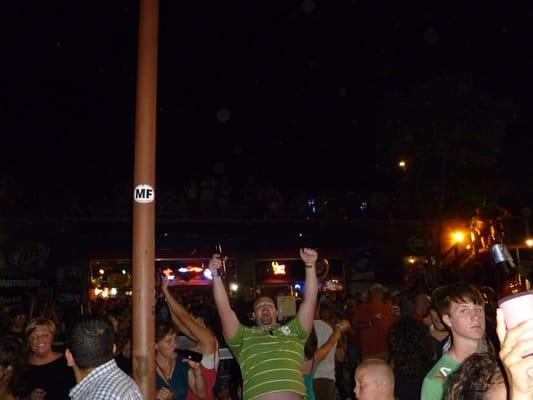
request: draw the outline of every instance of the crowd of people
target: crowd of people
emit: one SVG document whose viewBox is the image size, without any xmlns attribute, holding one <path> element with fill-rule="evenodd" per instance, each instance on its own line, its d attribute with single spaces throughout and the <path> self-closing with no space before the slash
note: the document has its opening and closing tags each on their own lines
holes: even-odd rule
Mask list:
<svg viewBox="0 0 533 400">
<path fill-rule="evenodd" d="M 184 399 L 309 400 L 359 399 L 392 400 L 528 399 L 533 398 L 533 357 L 527 357 L 533 347 L 533 339 L 524 339 L 524 334 L 533 329 L 533 321 L 526 321 L 507 332 L 501 311 L 496 307 L 490 288 L 479 288 L 467 283 L 455 283 L 440 287 L 430 293 L 389 290 L 378 283 L 372 284 L 365 293 L 334 300 L 319 295 L 315 266 L 319 255 L 313 249 L 301 249 L 300 256 L 306 271 L 303 298 L 294 317 L 280 322 L 275 299 L 260 294 L 249 305 L 252 312 L 244 316 L 230 300 L 220 271 L 225 261 L 215 254 L 208 265 L 213 277 L 212 297 L 192 302 L 184 298 L 163 279 L 160 297 L 168 307 L 157 315 L 155 339 L 156 400 Z M 93 304 L 84 317 L 67 326 L 42 315 L 27 322 L 24 309 L 16 307 L 3 316 L 0 337 L 0 399 L 139 399 L 143 397 L 131 374 L 131 310 L 128 305 L 109 300 Z M 222 346 L 229 348 L 234 360 L 220 358 Z M 60 330 L 64 330 L 61 344 L 57 341 Z"/>
</svg>

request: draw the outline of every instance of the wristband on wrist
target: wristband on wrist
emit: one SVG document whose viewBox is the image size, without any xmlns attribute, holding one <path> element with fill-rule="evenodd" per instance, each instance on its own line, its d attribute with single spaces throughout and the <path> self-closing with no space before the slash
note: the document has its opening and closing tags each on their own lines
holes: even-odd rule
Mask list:
<svg viewBox="0 0 533 400">
<path fill-rule="evenodd" d="M 216 271 L 212 271 L 212 278 L 220 277 L 219 273 L 217 272 L 219 271 L 214 270 Z"/>
<path fill-rule="evenodd" d="M 315 266 L 315 264 L 305 264 L 305 268 L 314 268 Z"/>
</svg>

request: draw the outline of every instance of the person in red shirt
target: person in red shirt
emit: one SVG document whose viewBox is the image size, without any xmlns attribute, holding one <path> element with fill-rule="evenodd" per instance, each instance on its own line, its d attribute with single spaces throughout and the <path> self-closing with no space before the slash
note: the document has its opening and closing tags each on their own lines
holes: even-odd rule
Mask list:
<svg viewBox="0 0 533 400">
<path fill-rule="evenodd" d="M 394 322 L 394 318 L 390 306 L 383 302 L 384 288 L 381 284 L 375 283 L 368 288 L 369 302 L 360 304 L 357 309 L 356 321 L 360 331 L 360 335 L 362 355 L 363 360 L 370 358 L 377 358 L 388 362 L 388 349 L 387 340 L 389 331 Z"/>
</svg>

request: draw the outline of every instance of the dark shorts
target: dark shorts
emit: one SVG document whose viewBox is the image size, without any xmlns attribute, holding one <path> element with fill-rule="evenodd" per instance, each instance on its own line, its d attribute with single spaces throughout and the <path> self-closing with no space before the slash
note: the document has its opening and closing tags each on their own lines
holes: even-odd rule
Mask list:
<svg viewBox="0 0 533 400">
<path fill-rule="evenodd" d="M 335 381 L 330 379 L 324 378 L 316 378 L 313 382 L 313 387 L 315 394 L 316 400 L 336 400 L 336 390 Z"/>
</svg>

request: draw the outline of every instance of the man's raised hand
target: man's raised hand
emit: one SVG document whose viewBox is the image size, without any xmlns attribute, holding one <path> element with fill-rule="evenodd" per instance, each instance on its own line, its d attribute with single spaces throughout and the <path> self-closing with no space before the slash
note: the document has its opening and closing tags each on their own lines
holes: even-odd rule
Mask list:
<svg viewBox="0 0 533 400">
<path fill-rule="evenodd" d="M 221 259 L 220 255 L 216 254 L 214 254 L 210 260 L 208 266 L 209 270 L 213 273 L 217 273 L 219 269 L 220 269 L 224 266 L 223 265 L 227 258 Z"/>
<path fill-rule="evenodd" d="M 310 267 L 315 266 L 318 258 L 318 254 L 316 250 L 309 248 L 304 248 L 300 249 L 300 256 L 305 265 Z"/>
</svg>

